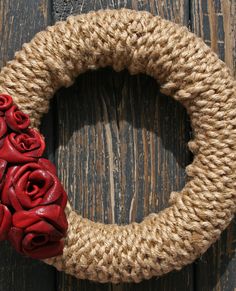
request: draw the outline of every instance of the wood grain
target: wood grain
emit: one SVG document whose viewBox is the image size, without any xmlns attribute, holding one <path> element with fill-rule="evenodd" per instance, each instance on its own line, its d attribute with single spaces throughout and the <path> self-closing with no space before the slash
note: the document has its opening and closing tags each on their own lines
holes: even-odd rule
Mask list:
<svg viewBox="0 0 236 291">
<path fill-rule="evenodd" d="M 154 80 L 144 75 L 130 76 L 126 70 L 118 74 L 109 68 L 93 72 L 88 72 L 80 76 L 72 87 L 66 90 L 62 90 L 58 93 L 57 108 L 57 124 L 56 159 L 60 178 L 63 182 L 75 209 L 84 216 L 96 221 L 102 221 L 106 223 L 115 222 L 121 224 L 142 220 L 147 214 L 159 211 L 167 206 L 170 192 L 179 190 L 183 187 L 185 180 L 185 166 L 190 163 L 191 157 L 186 146 L 190 133 L 188 120 L 185 110 L 169 97 L 160 94 L 158 86 Z M 72 1 L 68 2 L 55 0 L 53 7 L 55 20 L 63 20 L 70 14 L 86 12 L 90 10 L 110 7 L 115 8 L 127 7 L 141 10 L 145 9 L 162 16 L 187 25 L 189 16 L 188 1 L 127 1 L 123 3 L 116 1 L 111 2 L 85 1 Z M 151 290 L 155 289 L 166 290 L 193 290 L 193 267 L 189 266 L 180 272 L 171 274 L 158 280 L 154 279 L 135 285 L 122 284 L 118 286 L 96 284 L 85 281 L 79 281 L 63 274 L 58 274 L 59 290 L 104 290 L 108 289 L 121 290 Z"/>
<path fill-rule="evenodd" d="M 219 56 L 223 60 L 224 60 L 234 73 L 236 73 L 236 41 L 235 43 L 236 35 L 236 0 L 194 0 L 190 1 L 191 5 L 191 21 L 190 23 L 192 31 L 202 38 Z"/>
<path fill-rule="evenodd" d="M 235 45 L 236 47 L 235 37 L 236 29 L 235 31 L 236 20 L 235 16 L 236 2 L 233 0 L 207 0 L 194 0 L 191 9 L 192 20 L 191 25 L 192 31 L 202 37 L 205 41 L 227 64 L 232 70 L 234 74 L 236 73 L 235 52 Z M 206 254 L 202 256 L 202 258 L 196 262 L 195 269 L 195 289 L 200 291 L 217 290 L 236 290 L 236 284 L 236 219 L 222 235 L 220 240 L 210 248 Z"/>
<path fill-rule="evenodd" d="M 5 1 L 0 1 L 0 66 L 3 67 L 7 60 L 12 59 L 15 51 L 19 50 L 24 42 L 28 42 L 36 33 L 46 27 L 50 22 L 51 17 L 50 4 L 47 0 L 37 0 L 33 1 L 29 0 L 13 0 L 15 1 L 7 0 Z M 16 253 L 8 243 L 1 243 L 0 270 L 0 290 L 10 291 L 15 290 L 31 290 L 38 291 L 47 290 L 49 291 L 54 290 L 55 282 L 55 270 L 52 268 L 38 261 L 26 258 Z"/>
<path fill-rule="evenodd" d="M 142 75 L 130 76 L 127 71 L 114 73 L 110 67 L 93 72 L 88 72 L 80 76 L 71 88 L 60 90 L 52 103 L 50 112 L 43 119 L 42 132 L 46 136 L 48 157 L 57 164 L 59 175 L 67 190 L 71 201 L 80 214 L 93 220 L 108 223 L 115 222 L 122 224 L 132 221 L 141 221 L 148 213 L 157 212 L 168 206 L 168 199 L 171 191 L 179 191 L 185 183 L 185 167 L 192 159 L 186 145 L 191 135 L 191 130 L 185 110 L 169 97 L 160 94 L 158 86 L 152 78 Z M 224 60 L 234 72 L 236 67 L 235 48 L 235 14 L 236 4 L 234 0 L 71 0 L 0 0 L 0 62 L 1 68 L 25 42 L 30 40 L 36 32 L 42 29 L 52 22 L 65 19 L 68 15 L 86 12 L 103 8 L 128 8 L 151 11 L 152 13 L 185 25 L 204 39 L 207 44 Z M 47 291 L 87 290 L 101 291 L 161 290 L 236 291 L 236 225 L 234 221 L 223 234 L 220 240 L 201 258 L 195 263 L 179 272 L 174 272 L 162 278 L 145 281 L 139 284 L 99 284 L 87 281 L 77 280 L 39 262 L 21 257 L 6 243 L 1 243 L 0 272 L 0 290 Z"/>
</svg>

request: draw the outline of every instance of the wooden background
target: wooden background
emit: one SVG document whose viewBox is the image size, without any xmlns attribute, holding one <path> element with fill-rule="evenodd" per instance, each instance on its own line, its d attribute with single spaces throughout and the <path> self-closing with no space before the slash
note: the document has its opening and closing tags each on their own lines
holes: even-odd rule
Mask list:
<svg viewBox="0 0 236 291">
<path fill-rule="evenodd" d="M 180 190 L 185 182 L 185 166 L 191 162 L 192 157 L 186 145 L 191 136 L 191 130 L 188 117 L 184 109 L 169 97 L 160 94 L 158 86 L 152 78 L 142 75 L 130 76 L 127 71 L 116 73 L 109 68 L 82 74 L 71 88 L 60 90 L 52 102 L 51 111 L 43 120 L 42 131 L 47 139 L 47 150 L 49 158 L 56 163 L 59 175 L 65 186 L 71 200 L 79 213 L 96 221 L 124 223 L 132 221 L 141 221 L 144 216 L 151 212 L 158 211 L 167 206 L 170 192 Z M 123 7 L 150 11 L 155 14 L 187 26 L 198 35 L 235 71 L 235 14 L 236 4 L 234 0 L 88 0 L 0 0 L 0 66 L 2 67 L 24 43 L 29 41 L 35 33 L 58 20 L 64 19 L 71 14 L 81 13 L 102 8 L 119 8 Z M 198 261 L 179 272 L 175 272 L 158 279 L 154 278 L 139 284 L 99 284 L 75 279 L 62 273 L 57 272 L 54 268 L 19 255 L 6 242 L 0 245 L 0 290 L 45 291 L 54 290 L 99 290 L 103 291 L 138 290 L 154 290 L 209 291 L 213 290 L 236 291 L 236 225 L 233 221 L 219 241 L 213 246 Z"/>
</svg>

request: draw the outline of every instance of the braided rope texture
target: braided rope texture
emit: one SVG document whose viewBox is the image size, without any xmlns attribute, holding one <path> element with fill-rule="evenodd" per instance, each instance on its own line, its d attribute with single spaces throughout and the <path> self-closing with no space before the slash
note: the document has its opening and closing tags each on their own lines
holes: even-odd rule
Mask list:
<svg viewBox="0 0 236 291">
<path fill-rule="evenodd" d="M 38 127 L 42 115 L 48 111 L 49 100 L 61 86 L 69 87 L 78 75 L 90 69 L 112 66 L 116 72 L 127 68 L 131 74 L 145 73 L 154 78 L 160 83 L 162 92 L 173 97 L 185 106 L 189 114 L 195 138 L 189 142 L 189 148 L 195 155 L 193 163 L 187 167 L 188 181 L 180 193 L 171 193 L 170 206 L 158 214 L 151 214 L 140 223 L 119 226 L 114 224 L 109 225 L 93 222 L 78 215 L 68 203 L 66 210 L 69 226 L 63 255 L 44 261 L 78 278 L 88 279 L 101 282 L 136 282 L 156 276 L 162 275 L 172 270 L 179 269 L 192 262 L 209 248 L 211 244 L 216 241 L 232 219 L 236 209 L 236 105 L 235 82 L 229 69 L 204 43 L 187 29 L 146 12 L 138 12 L 126 9 L 119 10 L 102 10 L 76 16 L 71 16 L 64 22 L 59 22 L 36 35 L 30 43 L 24 44 L 23 49 L 15 54 L 15 58 L 2 69 L 0 75 L 0 91 L 12 95 L 16 104 L 26 113 L 30 115 L 34 127 Z"/>
</svg>

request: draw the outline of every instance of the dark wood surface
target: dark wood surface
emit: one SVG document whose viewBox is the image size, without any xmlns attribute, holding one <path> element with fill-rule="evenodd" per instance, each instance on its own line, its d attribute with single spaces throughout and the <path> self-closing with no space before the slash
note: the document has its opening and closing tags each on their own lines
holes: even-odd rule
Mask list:
<svg viewBox="0 0 236 291">
<path fill-rule="evenodd" d="M 59 175 L 75 208 L 80 214 L 93 220 L 108 223 L 115 222 L 122 224 L 141 220 L 147 214 L 167 207 L 170 192 L 180 190 L 185 182 L 185 166 L 191 162 L 192 157 L 187 148 L 187 143 L 191 135 L 189 120 L 184 108 L 170 98 L 159 93 L 158 85 L 154 80 L 144 75 L 130 76 L 127 71 L 116 73 L 110 68 L 86 73 L 80 76 L 71 88 L 60 90 L 52 102 L 51 110 L 43 120 L 42 130 L 47 140 L 47 152 L 50 159 L 56 163 Z M 102 8 L 117 8 L 125 7 L 140 10 L 146 10 L 187 26 L 204 39 L 235 72 L 235 0 L 151 0 L 147 1 L 129 0 L 125 1 L 71 0 L 0 0 L 0 63 L 1 67 L 10 59 L 23 43 L 29 41 L 35 33 L 58 20 L 62 20 L 71 14 L 81 13 Z M 21 257 L 6 243 L 1 243 L 0 270 L 0 290 L 46 290 L 103 290 L 125 291 L 132 290 L 157 290 L 170 291 L 175 290 L 236 291 L 236 227 L 234 221 L 223 234 L 220 240 L 213 246 L 198 261 L 179 272 L 174 272 L 159 279 L 155 278 L 138 284 L 98 284 L 83 280 L 77 280 L 54 269 L 40 262 Z"/>
</svg>

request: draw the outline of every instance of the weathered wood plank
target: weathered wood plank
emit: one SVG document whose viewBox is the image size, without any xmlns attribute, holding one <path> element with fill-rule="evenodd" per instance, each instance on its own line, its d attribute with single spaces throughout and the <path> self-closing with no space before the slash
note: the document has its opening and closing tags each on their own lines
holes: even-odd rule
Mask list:
<svg viewBox="0 0 236 291">
<path fill-rule="evenodd" d="M 236 2 L 233 0 L 194 0 L 192 3 L 191 13 L 192 17 L 192 31 L 202 37 L 209 46 L 219 55 L 221 59 L 225 61 L 235 74 L 236 70 L 236 64 L 235 49 L 236 45 L 235 41 L 236 31 L 235 29 L 236 25 L 235 11 L 236 13 Z M 223 290 L 232 291 L 236 289 L 236 223 L 232 222 L 230 226 L 223 234 L 220 240 L 212 247 L 209 250 L 196 264 L 195 273 L 196 290 L 202 291 L 215 290 Z"/>
<path fill-rule="evenodd" d="M 185 180 L 184 168 L 191 160 L 186 144 L 189 137 L 189 126 L 185 110 L 169 97 L 161 95 L 154 80 L 146 76 L 131 76 L 125 71 L 118 74 L 109 69 L 104 69 L 96 72 L 89 72 L 79 77 L 75 85 L 58 93 L 57 108 L 58 112 L 57 145 L 56 158 L 59 175 L 63 182 L 73 204 L 80 214 L 91 219 L 108 223 L 115 222 L 122 224 L 132 221 L 141 221 L 144 216 L 151 212 L 159 211 L 168 205 L 169 194 L 173 190 L 179 190 L 183 187 Z M 151 11 L 162 16 L 187 25 L 189 14 L 188 1 L 72 1 L 54 0 L 53 10 L 54 20 L 63 20 L 70 14 L 74 14 L 102 8 L 118 8 L 125 7 Z M 79 281 L 63 274 L 58 274 L 58 290 L 183 290 L 193 290 L 193 276 L 192 265 L 179 272 L 171 274 L 158 280 L 154 279 L 133 285 L 122 284 L 117 286 L 96 284 L 86 281 Z"/>
<path fill-rule="evenodd" d="M 166 206 L 170 191 L 180 189 L 184 183 L 184 167 L 191 159 L 186 147 L 189 129 L 186 114 L 179 105 L 159 93 L 158 88 L 153 80 L 145 76 L 130 77 L 127 72 L 116 74 L 107 69 L 82 75 L 71 89 L 59 91 L 58 104 L 46 118 L 42 128 L 47 140 L 49 158 L 54 160 L 54 142 L 58 148 L 56 159 L 61 176 L 78 211 L 86 217 L 99 221 L 125 223 L 135 220 L 139 221 L 148 213 L 159 210 Z M 23 258 L 12 250 L 7 243 L 2 244 L 0 263 L 0 285 L 3 290 L 64 290 L 213 290 L 234 290 L 236 286 L 236 264 L 235 245 L 236 229 L 233 222 L 220 240 L 196 263 L 194 283 L 191 266 L 178 273 L 174 273 L 158 280 L 153 279 L 136 285 L 123 284 L 115 286 L 107 284 L 103 285 L 84 281 L 79 281 L 58 272 L 57 288 L 54 284 L 55 270 L 39 262 Z M 207 44 L 211 46 L 231 68 L 235 69 L 235 1 L 203 0 L 195 0 L 191 2 L 191 29 L 204 38 Z M 21 45 L 50 22 L 50 0 L 23 1 L 19 0 L 0 1 L 0 37 L 1 67 L 6 62 Z M 137 9 L 144 9 L 181 23 L 188 24 L 188 1 L 112 1 L 71 1 L 55 0 L 53 12 L 55 20 L 63 19 L 72 13 L 79 13 L 102 8 L 118 8 L 125 7 Z M 58 139 L 54 140 L 53 117 L 58 109 Z M 109 194 L 112 187 L 115 191 L 113 197 Z M 108 158 L 112 153 L 113 159 Z M 71 193 L 78 193 L 74 197 Z"/>
<path fill-rule="evenodd" d="M 235 18 L 236 10 L 236 4 L 235 0 L 192 0 L 191 3 L 191 25 L 192 31 L 202 38 L 219 56 L 231 68 L 234 73 L 236 72 L 236 44 L 235 40 L 236 36 L 236 16 Z"/>
<path fill-rule="evenodd" d="M 159 15 L 167 19 L 169 19 L 175 22 L 185 24 L 183 25 L 188 25 L 189 21 L 189 0 L 147 0 L 143 1 L 133 0 L 128 0 L 122 1 L 116 0 L 112 1 L 104 0 L 106 1 L 86 0 L 80 0 L 78 1 L 74 0 L 70 1 L 60 0 L 53 0 L 53 16 L 55 20 L 62 20 L 66 19 L 70 15 L 84 13 L 88 12 L 92 10 L 107 9 L 115 9 L 126 8 L 138 10 L 145 10 L 149 11 L 153 14 Z"/>
<path fill-rule="evenodd" d="M 46 0 L 37 0 L 33 1 L 29 0 L 7 0 L 5 1 L 0 1 L 0 66 L 2 67 L 7 61 L 13 57 L 15 51 L 19 50 L 22 44 L 29 41 L 33 37 L 35 33 L 46 27 L 50 22 L 50 1 Z M 8 243 L 1 243 L 0 270 L 0 290 L 10 291 L 14 290 L 35 291 L 39 291 L 43 290 L 48 291 L 55 290 L 55 270 L 52 268 L 38 261 L 26 258 L 16 253 Z"/>
</svg>

